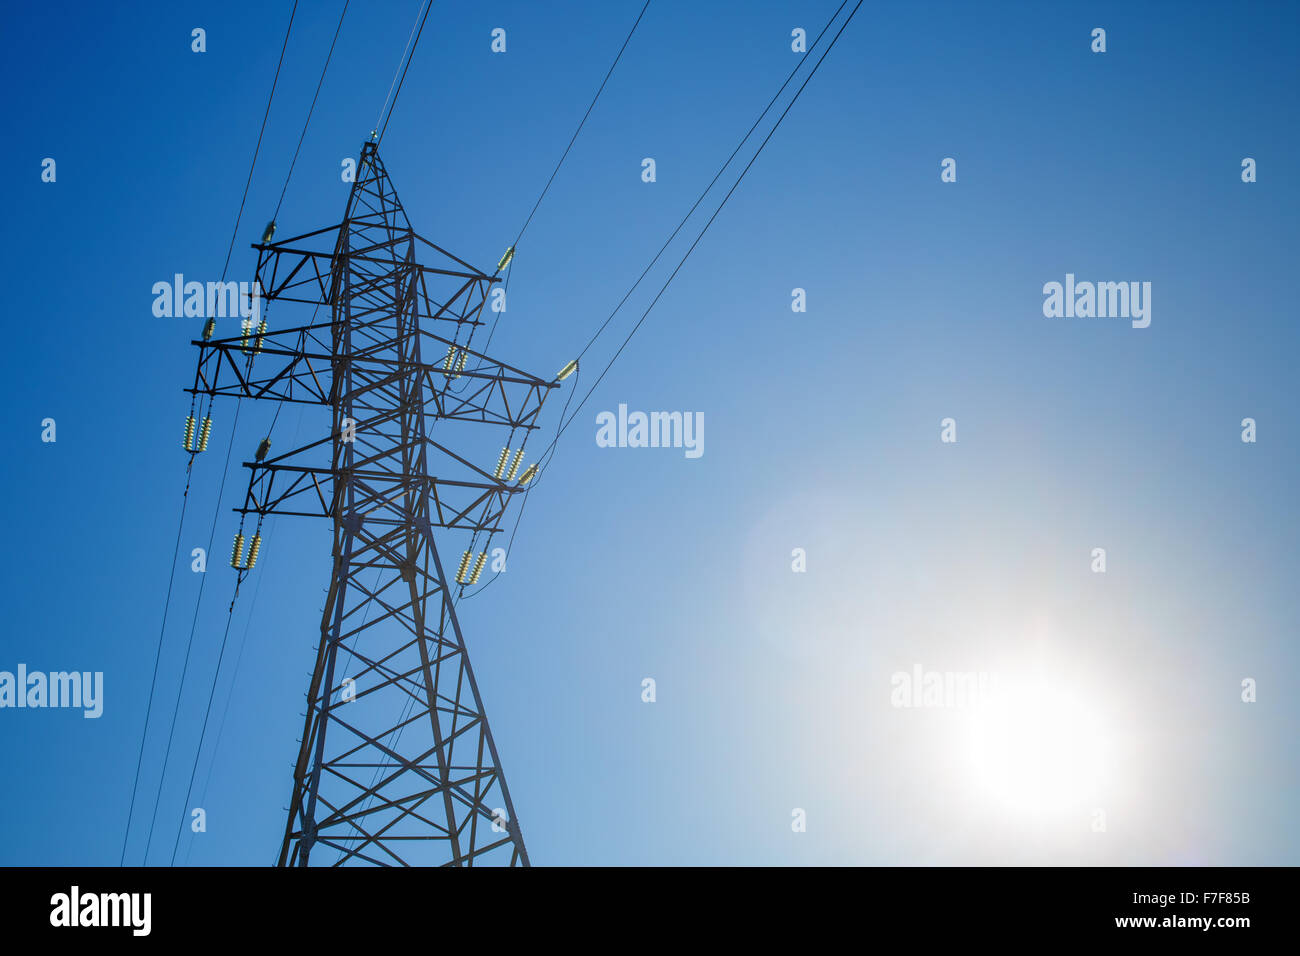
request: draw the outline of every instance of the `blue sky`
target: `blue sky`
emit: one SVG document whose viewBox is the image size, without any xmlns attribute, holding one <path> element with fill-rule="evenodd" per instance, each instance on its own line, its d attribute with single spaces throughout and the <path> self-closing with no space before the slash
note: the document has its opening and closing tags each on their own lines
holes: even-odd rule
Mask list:
<svg viewBox="0 0 1300 956">
<path fill-rule="evenodd" d="M 865 6 L 572 429 L 527 510 L 503 580 L 460 611 L 469 649 L 534 864 L 1296 863 L 1296 547 L 1295 294 L 1297 8 L 1284 4 L 949 4 Z M 2 160 L 13 206 L 4 239 L 11 289 L 3 384 L 9 514 L 0 669 L 104 671 L 105 714 L 0 709 L 0 863 L 114 864 L 119 858 L 185 474 L 180 439 L 200 322 L 153 317 L 151 285 L 174 275 L 219 279 L 291 4 L 48 5 L 12 10 L 3 67 L 13 136 Z M 546 376 L 560 369 L 608 314 L 795 64 L 790 30 L 819 31 L 838 3 L 654 2 L 517 252 L 495 357 Z M 640 8 L 640 3 L 472 3 L 436 2 L 381 151 L 411 220 L 423 235 L 489 271 L 518 230 Z M 209 832 L 180 840 L 178 863 L 268 864 L 277 854 L 330 553 L 325 523 L 283 518 L 268 523 L 263 559 L 236 606 L 231 648 L 217 687 L 220 748 L 211 729 L 197 775 Z M 966 713 L 892 708 L 890 675 L 919 665 L 935 671 L 1031 671 L 1105 718 L 1115 760 L 1104 790 L 1061 813 L 1030 813 L 969 766 Z M 418 3 L 352 4 L 278 222 L 283 236 L 338 222 L 347 193 L 338 173 L 374 125 Z M 220 467 L 234 406 L 217 406 L 212 453 L 197 462 L 181 554 L 216 535 L 148 863 L 170 858 L 234 578 L 223 562 L 246 477 L 234 466 L 218 510 Z M 251 279 L 254 242 L 277 201 L 342 3 L 301 3 L 231 263 L 230 279 Z M 178 564 L 128 863 L 140 863 L 200 577 Z M 1065 277 L 1152 282 L 1152 322 L 1044 318 L 1042 285 Z M 702 412 L 706 451 L 597 448 L 595 415 L 619 407 Z M 586 368 L 601 368 L 668 273 L 656 271 L 597 345 Z M 273 411 L 243 406 L 234 460 L 249 459 Z M 306 441 L 324 426 L 321 410 L 286 408 L 277 429 Z M 940 183 L 942 158 L 957 159 L 958 182 Z M 507 29 L 507 53 L 490 53 L 492 28 Z M 190 52 L 191 28 L 207 30 L 207 53 Z M 1241 182 L 1242 157 L 1258 161 L 1258 182 Z M 1090 52 L 1092 28 L 1107 29 L 1107 52 Z M 1259 423 L 1256 444 L 1239 440 L 1244 417 Z M 1258 701 L 1241 702 L 1242 679 L 1258 680 Z M 1089 570 L 1093 548 L 1107 549 L 1106 573 Z M 57 182 L 41 182 L 42 158 L 57 160 Z M 806 289 L 807 312 L 791 312 L 791 289 Z M 958 442 L 939 441 L 945 417 L 956 419 Z M 656 159 L 657 182 L 641 182 L 642 158 Z M 807 572 L 791 572 L 791 549 L 806 550 Z M 57 442 L 40 442 L 45 417 L 57 420 Z M 657 681 L 656 703 L 641 702 L 644 677 Z"/>
</svg>

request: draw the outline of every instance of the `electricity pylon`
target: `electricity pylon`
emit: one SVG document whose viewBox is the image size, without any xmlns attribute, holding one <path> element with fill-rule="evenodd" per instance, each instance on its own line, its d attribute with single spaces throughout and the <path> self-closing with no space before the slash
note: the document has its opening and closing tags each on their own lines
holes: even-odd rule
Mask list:
<svg viewBox="0 0 1300 956">
<path fill-rule="evenodd" d="M 246 324 L 238 337 L 202 340 L 193 394 L 323 404 L 333 409 L 330 435 L 276 456 L 264 441 L 253 463 L 241 518 L 278 514 L 326 517 L 333 521 L 333 564 L 279 864 L 471 865 L 485 863 L 528 864 L 528 857 L 468 656 L 455 604 L 456 595 L 477 582 L 509 501 L 538 472 L 535 463 L 521 470 L 524 445 L 549 394 L 575 363 L 547 382 L 469 348 L 496 275 L 489 276 L 414 233 L 372 141 L 364 144 L 342 223 L 274 243 L 272 223 L 258 249 L 257 278 L 264 301 L 329 307 L 330 321 L 277 330 Z M 231 563 L 243 573 L 256 557 L 244 560 L 239 537 Z"/>
</svg>

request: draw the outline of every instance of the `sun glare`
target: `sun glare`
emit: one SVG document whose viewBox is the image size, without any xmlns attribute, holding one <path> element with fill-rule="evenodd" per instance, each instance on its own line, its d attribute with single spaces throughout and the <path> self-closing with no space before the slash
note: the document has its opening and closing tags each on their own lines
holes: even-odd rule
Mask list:
<svg viewBox="0 0 1300 956">
<path fill-rule="evenodd" d="M 991 698 L 971 712 L 968 750 L 980 788 L 989 798 L 1009 810 L 1038 818 L 1076 813 L 1096 803 L 1106 770 L 1107 732 L 1097 708 L 1091 706 L 1071 688 L 1035 676 L 1005 681 Z"/>
</svg>

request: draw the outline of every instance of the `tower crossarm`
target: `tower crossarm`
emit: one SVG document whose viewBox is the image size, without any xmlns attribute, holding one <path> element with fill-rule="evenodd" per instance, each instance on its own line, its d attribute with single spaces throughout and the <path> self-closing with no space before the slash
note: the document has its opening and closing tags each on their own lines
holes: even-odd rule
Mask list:
<svg viewBox="0 0 1300 956">
<path fill-rule="evenodd" d="M 382 470 L 355 469 L 348 472 L 356 495 L 350 512 L 369 524 L 401 524 L 403 503 L 411 494 L 427 499 L 432 527 L 493 533 L 501 530 L 500 522 L 512 496 L 523 489 L 517 482 L 479 481 L 405 476 Z M 286 462 L 261 463 L 245 462 L 251 474 L 245 503 L 234 510 L 242 514 L 283 515 L 332 518 L 336 516 L 334 489 L 336 476 L 330 468 L 299 465 Z"/>
<path fill-rule="evenodd" d="M 436 335 L 429 335 L 430 346 L 451 356 L 436 362 L 412 362 L 410 358 L 382 348 L 356 351 L 349 359 L 355 399 L 363 402 L 367 391 L 389 388 L 405 376 L 418 375 L 423 378 L 426 412 L 440 419 L 502 425 L 514 428 L 534 428 L 546 397 L 560 383 L 544 380 Z M 322 340 L 331 334 L 327 323 L 277 331 L 193 342 L 200 349 L 194 384 L 187 393 L 328 405 L 337 399 L 334 389 L 336 358 Z"/>
<path fill-rule="evenodd" d="M 256 277 L 262 299 L 267 302 L 278 300 L 324 306 L 333 302 L 337 291 L 340 223 L 273 243 L 256 243 L 252 246 L 258 253 Z M 381 241 L 351 248 L 348 253 L 349 260 L 357 267 L 368 265 L 383 268 L 402 258 L 398 253 L 414 238 L 449 261 L 442 266 L 423 265 L 418 262 L 404 264 L 420 273 L 423 281 L 426 276 L 442 276 L 462 280 L 460 287 L 462 295 L 471 292 L 476 284 L 488 286 L 501 280 L 480 271 L 408 229 L 388 231 Z M 453 314 L 446 316 L 446 303 L 439 303 L 433 298 L 427 281 L 420 282 L 426 313 L 432 318 L 459 318 Z M 354 220 L 354 227 L 364 220 Z"/>
<path fill-rule="evenodd" d="M 194 385 L 185 390 L 192 394 L 278 400 L 301 403 L 328 404 L 332 401 L 333 357 L 329 345 L 330 325 L 326 323 L 258 334 L 256 329 L 234 337 L 192 341 L 199 349 Z"/>
</svg>

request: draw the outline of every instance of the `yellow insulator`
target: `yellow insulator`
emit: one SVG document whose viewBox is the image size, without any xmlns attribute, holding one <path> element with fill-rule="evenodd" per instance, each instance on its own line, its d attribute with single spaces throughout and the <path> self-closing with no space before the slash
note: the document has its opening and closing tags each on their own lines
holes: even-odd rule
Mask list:
<svg viewBox="0 0 1300 956">
<path fill-rule="evenodd" d="M 251 570 L 255 565 L 260 549 L 261 541 L 260 532 L 256 532 L 251 540 L 246 569 Z"/>
<path fill-rule="evenodd" d="M 215 318 L 209 318 L 206 322 L 203 331 L 203 340 L 210 340 L 215 330 Z"/>
<path fill-rule="evenodd" d="M 447 372 L 453 371 L 455 358 L 456 347 L 454 344 L 448 346 L 447 356 L 444 362 L 444 367 Z"/>
<path fill-rule="evenodd" d="M 499 272 L 505 269 L 510 263 L 515 252 L 515 246 L 511 245 L 506 251 L 498 265 L 497 270 Z"/>
<path fill-rule="evenodd" d="M 509 472 L 506 477 L 507 481 L 514 479 L 522 460 L 525 450 L 521 447 L 516 454 L 512 462 Z"/>
<path fill-rule="evenodd" d="M 578 368 L 578 360 L 574 359 L 564 366 L 557 376 L 557 381 L 563 381 L 573 373 Z"/>
<path fill-rule="evenodd" d="M 521 476 L 519 482 L 520 485 L 524 485 L 531 481 L 536 476 L 538 469 L 538 463 L 533 463 L 527 468 Z"/>
<path fill-rule="evenodd" d="M 193 415 L 187 417 L 184 434 L 184 447 L 186 451 L 194 451 L 193 442 L 195 423 L 195 419 Z"/>
<path fill-rule="evenodd" d="M 463 371 L 468 357 L 468 353 L 462 350 L 457 366 L 457 372 Z"/>
<path fill-rule="evenodd" d="M 267 244 L 271 242 L 276 230 L 276 222 L 273 220 L 267 223 L 262 236 L 262 243 Z"/>
<path fill-rule="evenodd" d="M 198 451 L 202 452 L 206 450 L 211 430 L 211 417 L 206 415 L 200 428 L 199 436 Z"/>
<path fill-rule="evenodd" d="M 232 568 L 240 569 L 243 554 L 244 538 L 242 532 L 238 532 L 235 537 L 232 552 L 231 561 L 230 563 Z"/>
<path fill-rule="evenodd" d="M 486 551 L 482 551 L 479 555 L 476 561 L 468 583 L 471 585 L 476 584 L 480 576 L 486 561 L 487 555 Z"/>
<path fill-rule="evenodd" d="M 468 566 L 472 552 L 467 549 L 460 560 L 455 579 L 459 583 L 465 583 L 465 572 Z"/>
<path fill-rule="evenodd" d="M 500 454 L 494 473 L 494 478 L 501 479 L 509 452 L 508 448 L 503 447 Z"/>
<path fill-rule="evenodd" d="M 251 322 L 247 319 L 241 320 L 241 331 L 240 335 L 241 343 L 241 350 L 248 353 L 249 347 L 249 341 L 251 330 Z"/>
<path fill-rule="evenodd" d="M 260 351 L 263 346 L 263 341 L 268 329 L 268 325 L 267 320 L 262 319 L 259 324 L 254 346 L 254 351 Z"/>
</svg>

